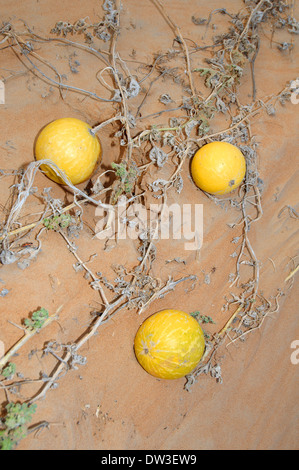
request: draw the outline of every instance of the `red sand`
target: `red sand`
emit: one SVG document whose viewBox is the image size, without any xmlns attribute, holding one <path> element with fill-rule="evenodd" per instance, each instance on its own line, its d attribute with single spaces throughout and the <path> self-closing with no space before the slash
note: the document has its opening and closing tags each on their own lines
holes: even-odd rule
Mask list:
<svg viewBox="0 0 299 470">
<path fill-rule="evenodd" d="M 199 260 L 176 242 L 161 242 L 153 269 L 156 275 L 165 281 L 170 273 L 176 278 L 189 274 L 198 274 L 196 289 L 187 295 L 184 289 L 191 286 L 180 284 L 173 293 L 153 303 L 141 317 L 126 309 L 101 327 L 98 334 L 80 352 L 87 357 L 87 365 L 67 374 L 39 405 L 33 423 L 46 419 L 52 426 L 37 435 L 32 434 L 20 443 L 19 449 L 100 449 L 152 449 L 156 450 L 205 449 L 297 449 L 299 436 L 298 415 L 298 388 L 299 366 L 291 363 L 291 342 L 299 340 L 298 311 L 298 276 L 293 278 L 293 287 L 289 290 L 283 281 L 294 267 L 290 260 L 298 254 L 298 221 L 285 212 L 278 218 L 279 213 L 286 204 L 298 209 L 297 135 L 299 106 L 288 103 L 272 117 L 263 112 L 253 118 L 251 130 L 259 144 L 259 171 L 264 183 L 262 219 L 251 229 L 250 238 L 261 265 L 260 286 L 265 296 L 273 302 L 279 288 L 287 294 L 279 299 L 280 310 L 268 317 L 261 328 L 247 337 L 244 343 L 236 343 L 220 350 L 218 357 L 222 367 L 223 385 L 203 374 L 189 392 L 183 390 L 185 379 L 165 381 L 152 378 L 136 362 L 133 351 L 133 338 L 142 320 L 151 313 L 167 307 L 199 312 L 213 317 L 219 331 L 230 316 L 220 312 L 229 291 L 228 275 L 234 271 L 231 238 L 241 234 L 226 225 L 236 221 L 237 213 L 221 209 L 202 195 L 190 181 L 188 165 L 183 167 L 184 190 L 179 201 L 204 203 L 204 241 Z M 41 362 L 35 354 L 28 363 L 27 354 L 36 348 L 40 350 L 45 341 L 54 340 L 67 343 L 77 338 L 88 324 L 91 309 L 100 308 L 98 293 L 90 288 L 82 273 L 75 273 L 72 266 L 75 261 L 59 234 L 49 232 L 43 234 L 43 251 L 25 272 L 15 265 L 1 266 L 0 277 L 10 291 L 6 297 L 0 298 L 0 338 L 4 335 L 6 348 L 12 347 L 21 333 L 7 321 L 18 323 L 31 312 L 41 306 L 53 313 L 63 304 L 59 322 L 54 322 L 25 346 L 15 362 L 26 377 L 36 376 L 37 371 L 50 372 L 55 363 L 49 356 Z M 1 74 L 6 77 L 9 69 L 21 73 L 6 83 L 6 104 L 1 106 L 0 168 L 17 168 L 32 161 L 34 139 L 42 126 L 57 117 L 70 116 L 82 118 L 92 125 L 111 117 L 115 113 L 110 103 L 104 104 L 67 92 L 62 101 L 57 89 L 31 75 L 11 50 L 3 50 L 1 54 Z M 127 0 L 121 17 L 122 31 L 117 44 L 121 57 L 150 63 L 153 53 L 171 48 L 174 34 L 150 1 Z M 1 1 L 2 19 L 18 24 L 21 32 L 24 28 L 18 19 L 25 20 L 37 34 L 48 36 L 51 29 L 59 19 L 73 22 L 88 15 L 92 21 L 99 21 L 103 14 L 98 0 L 80 1 Z M 258 98 L 278 93 L 289 80 L 296 78 L 299 48 L 283 55 L 264 33 L 255 66 Z M 77 241 L 79 256 L 85 260 L 98 251 L 90 266 L 95 271 L 103 271 L 109 279 L 113 279 L 112 264 L 120 262 L 129 268 L 135 266 L 137 253 L 132 241 L 123 241 L 108 253 L 102 252 L 103 242 L 92 240 L 88 225 Z M 39 53 L 53 63 L 79 86 L 109 95 L 95 79 L 95 74 L 104 64 L 77 48 L 75 57 L 81 64 L 75 78 L 68 69 L 68 59 L 74 48 L 42 44 Z M 200 44 L 204 28 L 192 24 L 191 15 L 206 17 L 212 9 L 223 7 L 235 13 L 245 5 L 240 1 L 165 1 L 164 5 L 174 21 L 179 24 L 184 38 L 193 38 Z M 156 82 L 142 110 L 144 116 L 165 108 L 157 105 L 157 97 L 164 92 L 175 92 L 175 86 L 167 79 Z M 104 128 L 100 137 L 104 148 L 103 169 L 119 158 L 117 145 L 112 146 L 111 128 Z M 240 101 L 245 104 L 251 91 L 250 73 L 248 69 L 240 88 Z M 0 202 L 6 203 L 11 178 L 3 178 L 0 187 Z M 94 207 L 86 206 L 83 219 L 93 228 L 96 220 Z M 52 184 L 43 175 L 38 175 L 35 184 L 40 190 Z M 37 200 L 28 200 L 27 214 L 41 211 Z M 187 265 L 164 262 L 175 255 L 187 260 Z M 204 283 L 204 273 L 208 273 L 216 266 L 209 285 Z M 201 66 L 201 55 L 192 58 L 192 67 Z M 62 189 L 55 186 L 53 192 L 58 198 L 63 195 Z M 219 14 L 213 21 L 221 29 L 222 19 Z M 165 122 L 163 115 L 153 121 L 158 125 Z M 128 62 L 133 71 L 139 64 Z M 205 92 L 201 79 L 196 83 Z"/>
</svg>

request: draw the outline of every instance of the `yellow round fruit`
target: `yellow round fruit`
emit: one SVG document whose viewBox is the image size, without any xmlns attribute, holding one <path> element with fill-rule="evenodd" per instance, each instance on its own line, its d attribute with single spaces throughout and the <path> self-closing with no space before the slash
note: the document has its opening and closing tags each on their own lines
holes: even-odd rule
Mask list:
<svg viewBox="0 0 299 470">
<path fill-rule="evenodd" d="M 37 138 L 35 145 L 35 154 L 36 160 L 48 159 L 57 165 L 67 176 L 72 184 L 76 185 L 85 181 L 91 176 L 100 157 L 101 151 L 101 147 L 98 137 L 91 133 L 91 128 L 87 123 L 75 118 L 62 118 L 54 121 L 45 126 L 41 131 Z M 47 165 L 41 165 L 41 168 L 48 177 L 57 183 L 64 184 L 63 180 Z"/>
<path fill-rule="evenodd" d="M 190 315 L 182 311 L 170 309 L 155 313 L 145 320 L 138 330 L 134 342 L 134 348 L 136 357 L 141 366 L 150 374 L 156 377 L 166 379 L 174 379 L 182 377 L 191 372 L 197 365 L 201 359 L 204 352 L 205 346 L 204 334 L 198 322 Z"/>
<path fill-rule="evenodd" d="M 195 154 L 192 160 L 191 167 L 191 173 L 194 181 L 197 186 L 204 191 L 216 195 L 221 195 L 231 192 L 239 186 L 244 178 L 246 171 L 246 161 L 241 151 L 236 146 L 226 142 L 211 142 L 200 148 Z"/>
</svg>

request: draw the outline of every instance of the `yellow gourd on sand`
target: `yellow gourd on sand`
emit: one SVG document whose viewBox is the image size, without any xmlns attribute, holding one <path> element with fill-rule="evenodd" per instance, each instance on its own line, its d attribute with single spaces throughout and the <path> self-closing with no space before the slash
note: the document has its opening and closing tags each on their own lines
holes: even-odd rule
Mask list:
<svg viewBox="0 0 299 470">
<path fill-rule="evenodd" d="M 246 171 L 246 161 L 242 153 L 238 147 L 227 142 L 211 142 L 200 148 L 195 154 L 191 163 L 191 171 L 192 177 L 196 185 L 205 192 L 216 195 L 220 195 L 228 193 L 239 187 L 244 178 Z"/>
<path fill-rule="evenodd" d="M 174 379 L 182 377 L 191 372 L 197 365 L 200 361 L 204 352 L 205 346 L 204 334 L 198 322 L 190 315 L 182 311 L 170 309 L 158 312 L 147 318 L 139 328 L 135 337 L 134 348 L 136 357 L 141 366 L 150 374 L 156 377 L 166 379 Z"/>
<path fill-rule="evenodd" d="M 99 159 L 101 154 L 101 145 L 97 136 L 92 134 L 90 126 L 85 122 L 75 118 L 61 118 L 50 123 L 43 128 L 37 138 L 35 145 L 35 154 L 36 160 L 48 159 L 57 165 L 68 177 L 72 184 L 76 185 L 81 183 L 88 179 L 92 174 Z M 63 180 L 47 165 L 41 165 L 41 168 L 49 178 L 58 183 L 63 184 Z"/>
</svg>

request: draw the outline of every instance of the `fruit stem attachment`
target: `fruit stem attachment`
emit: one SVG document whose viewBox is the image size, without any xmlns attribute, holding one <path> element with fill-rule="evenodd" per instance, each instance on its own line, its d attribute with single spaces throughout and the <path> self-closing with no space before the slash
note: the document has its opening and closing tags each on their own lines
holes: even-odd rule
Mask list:
<svg viewBox="0 0 299 470">
<path fill-rule="evenodd" d="M 94 127 L 88 129 L 91 135 L 94 137 L 98 131 L 107 125 L 118 120 L 122 122 L 124 122 L 124 117 L 120 115 L 118 115 L 109 119 Z"/>
</svg>

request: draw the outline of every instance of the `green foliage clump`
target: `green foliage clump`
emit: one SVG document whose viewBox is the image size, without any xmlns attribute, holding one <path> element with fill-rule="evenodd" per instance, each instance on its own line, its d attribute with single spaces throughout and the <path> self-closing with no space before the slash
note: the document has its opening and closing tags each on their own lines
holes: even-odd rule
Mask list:
<svg viewBox="0 0 299 470">
<path fill-rule="evenodd" d="M 113 199 L 113 203 L 116 203 L 119 197 L 123 194 L 128 194 L 132 193 L 138 175 L 138 171 L 137 167 L 133 162 L 128 166 L 124 163 L 117 164 L 113 162 L 112 167 L 115 171 L 116 175 L 119 180 L 119 183 L 115 191 Z"/>
<path fill-rule="evenodd" d="M 206 315 L 202 315 L 199 311 L 195 311 L 189 314 L 196 319 L 200 324 L 207 324 L 212 323 L 210 324 L 215 324 L 215 323 L 211 317 Z M 208 340 L 210 339 L 210 335 L 204 330 L 203 330 L 206 340 Z"/>
<path fill-rule="evenodd" d="M 18 444 L 20 440 L 27 436 L 28 432 L 28 425 L 31 421 L 33 415 L 36 411 L 37 404 L 29 405 L 25 403 L 9 403 L 5 408 L 6 412 L 5 416 L 0 421 L 0 450 L 12 450 Z"/>
<path fill-rule="evenodd" d="M 193 317 L 196 318 L 199 323 L 211 323 L 216 324 L 210 316 L 202 315 L 199 311 L 195 311 L 189 314 Z"/>
<path fill-rule="evenodd" d="M 0 375 L 1 375 L 5 378 L 9 378 L 13 376 L 15 374 L 16 370 L 16 365 L 13 363 L 9 362 L 8 365 L 1 370 L 0 371 Z"/>
<path fill-rule="evenodd" d="M 60 230 L 68 227 L 72 221 L 72 219 L 71 215 L 67 213 L 57 215 L 46 218 L 43 221 L 44 226 L 49 230 L 58 231 Z"/>
<path fill-rule="evenodd" d="M 24 322 L 25 326 L 32 330 L 38 330 L 42 328 L 45 322 L 49 317 L 49 313 L 48 312 L 45 308 L 42 308 L 33 313 L 30 319 L 25 319 Z"/>
</svg>

